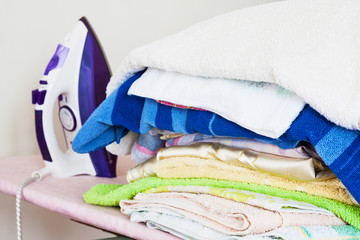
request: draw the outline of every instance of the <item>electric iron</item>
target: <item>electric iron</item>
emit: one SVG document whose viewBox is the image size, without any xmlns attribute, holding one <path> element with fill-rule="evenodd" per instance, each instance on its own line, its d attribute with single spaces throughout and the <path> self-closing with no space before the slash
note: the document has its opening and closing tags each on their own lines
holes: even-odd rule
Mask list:
<svg viewBox="0 0 360 240">
<path fill-rule="evenodd" d="M 74 29 L 67 35 L 62 43 L 58 45 L 54 54 L 46 68 L 38 89 L 32 91 L 32 103 L 35 104 L 35 125 L 38 144 L 47 169 L 54 177 L 66 177 L 83 174 L 87 174 L 102 177 L 116 177 L 116 156 L 111 154 L 104 148 L 93 152 L 89 154 L 81 154 L 75 153 L 72 149 L 72 142 L 77 132 L 95 109 L 106 97 L 106 86 L 111 76 L 111 72 L 103 52 L 95 34 L 86 18 L 82 17 L 78 22 Z M 63 130 L 65 140 L 67 147 L 67 151 L 63 152 L 58 144 L 54 128 L 53 114 L 55 107 L 56 101 L 58 101 L 59 109 L 59 117 Z"/>
</svg>

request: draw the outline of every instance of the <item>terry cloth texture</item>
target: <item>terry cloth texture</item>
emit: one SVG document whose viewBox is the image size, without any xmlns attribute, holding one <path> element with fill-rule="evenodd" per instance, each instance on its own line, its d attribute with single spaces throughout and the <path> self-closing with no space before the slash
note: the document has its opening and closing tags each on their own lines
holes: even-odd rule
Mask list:
<svg viewBox="0 0 360 240">
<path fill-rule="evenodd" d="M 192 157 L 206 159 L 210 159 L 224 162 L 241 167 L 246 167 L 257 171 L 300 181 L 316 181 L 328 179 L 336 177 L 322 162 L 312 158 L 302 159 L 285 157 L 277 155 L 269 154 L 247 149 L 241 149 L 224 146 L 214 143 L 199 143 L 186 146 L 178 146 L 163 148 L 157 152 L 156 160 L 161 161 L 173 157 Z"/>
<path fill-rule="evenodd" d="M 214 168 L 217 161 L 228 163 L 237 167 L 233 170 L 239 169 L 240 172 L 242 168 L 254 170 L 263 173 L 298 181 L 303 181 L 307 182 L 314 181 L 319 181 L 334 178 L 336 177 L 323 163 L 312 158 L 304 159 L 289 158 L 270 154 L 265 154 L 246 149 L 239 149 L 207 143 L 200 143 L 187 146 L 182 146 L 163 148 L 157 152 L 156 157 L 137 165 L 128 171 L 127 176 L 128 183 L 147 176 L 156 176 L 155 169 L 159 161 L 171 161 L 173 157 L 181 157 L 188 158 L 195 161 L 200 161 L 199 165 L 205 165 L 209 163 L 208 168 Z M 182 162 L 178 167 L 182 168 L 185 164 L 188 168 L 191 164 L 187 165 Z M 205 161 L 207 159 L 214 161 Z M 230 166 L 225 169 L 229 170 Z M 217 167 L 222 167 L 222 164 Z M 196 163 L 193 167 L 196 167 Z"/>
<path fill-rule="evenodd" d="M 233 235 L 229 236 L 213 229 L 205 226 L 193 220 L 186 218 L 178 213 L 167 210 L 166 213 L 161 212 L 149 211 L 133 211 L 126 214 L 130 214 L 130 221 L 135 222 L 145 222 L 148 227 L 162 230 L 163 231 L 168 232 L 183 239 L 195 240 L 199 239 L 204 240 L 219 240 L 236 239 Z"/>
<path fill-rule="evenodd" d="M 313 144 L 317 152 L 323 160 L 343 183 L 355 199 L 360 200 L 360 160 L 360 131 L 348 130 L 331 123 L 307 104 L 303 110 L 287 131 L 279 139 L 273 139 L 262 136 L 241 127 L 211 112 L 194 110 L 180 109 L 160 104 L 153 100 L 127 95 L 128 90 L 134 81 L 141 76 L 142 72 L 139 72 L 123 84 L 96 109 L 79 131 L 73 142 L 73 149 L 77 152 L 82 153 L 89 152 L 107 145 L 115 141 L 119 142 L 122 137 L 130 130 L 139 133 L 146 133 L 154 127 L 165 130 L 187 134 L 199 132 L 204 134 L 220 136 L 241 137 L 252 138 L 277 145 L 283 148 L 293 148 L 302 140 Z"/>
<path fill-rule="evenodd" d="M 280 198 L 275 196 L 271 196 L 254 192 L 246 191 L 237 189 L 223 188 L 219 188 L 207 186 L 160 186 L 162 187 L 152 188 L 143 192 L 146 193 L 150 193 L 173 192 L 184 192 L 198 194 L 208 194 L 232 200 L 245 203 L 256 206 L 260 206 L 267 209 L 275 211 L 288 212 L 296 212 L 319 213 L 329 215 L 334 215 L 332 212 L 308 203 L 287 199 Z"/>
<path fill-rule="evenodd" d="M 309 226 L 285 227 L 263 234 L 243 236 L 237 235 L 227 235 L 205 226 L 195 221 L 185 218 L 177 213 L 168 211 L 166 214 L 162 213 L 145 211 L 140 211 L 131 213 L 130 220 L 134 222 L 146 222 L 148 227 L 162 230 L 170 233 L 183 239 L 192 240 L 262 240 L 266 239 L 270 240 L 277 239 L 290 240 L 327 239 L 338 239 L 336 240 L 345 239 L 360 239 L 360 231 L 350 225 L 332 226 Z"/>
<path fill-rule="evenodd" d="M 131 153 L 131 150 L 134 145 L 138 140 L 140 135 L 132 131 L 128 131 L 128 132 L 125 136 L 121 138 L 121 142 L 118 143 L 120 144 L 116 144 L 115 142 L 106 146 L 107 151 L 115 155 L 123 156 L 127 155 Z"/>
<path fill-rule="evenodd" d="M 360 2 L 356 0 L 290 0 L 255 6 L 231 12 L 208 20 L 193 26 L 178 33 L 143 46 L 132 51 L 122 62 L 108 85 L 107 89 L 108 95 L 134 73 L 145 68 L 149 67 L 196 76 L 248 80 L 253 81 L 275 83 L 295 93 L 319 112 L 336 124 L 352 129 L 359 129 L 360 110 L 360 27 Z"/>
<path fill-rule="evenodd" d="M 138 194 L 131 200 L 121 200 L 120 205 L 121 211 L 129 215 L 134 211 L 149 211 L 162 212 L 162 209 L 170 210 L 178 213 L 188 218 L 226 234 L 241 234 L 246 235 L 251 234 L 264 233 L 285 226 L 322 225 L 336 226 L 337 225 L 346 225 L 341 219 L 334 216 L 319 213 L 276 211 L 265 209 L 265 208 L 206 194 L 180 193 L 174 192 L 163 192 L 165 193 L 145 194 Z"/>
<path fill-rule="evenodd" d="M 106 206 L 119 206 L 119 201 L 126 199 L 132 199 L 137 194 L 152 188 L 163 186 L 207 186 L 223 188 L 241 189 L 242 190 L 251 191 L 263 194 L 309 203 L 322 208 L 329 210 L 348 223 L 359 229 L 360 229 L 360 207 L 343 203 L 338 201 L 322 197 L 312 195 L 301 192 L 285 190 L 269 186 L 221 180 L 211 179 L 199 179 L 195 178 L 185 179 L 163 179 L 156 177 L 147 177 L 126 185 L 102 184 L 96 185 L 84 194 L 84 199 L 87 203 Z"/>
<path fill-rule="evenodd" d="M 278 236 L 285 240 L 292 240 L 296 239 L 297 240 L 316 239 L 320 240 L 321 239 L 325 240 L 325 239 L 329 240 L 333 239 L 334 240 L 346 239 L 351 240 L 360 239 L 360 232 L 359 230 L 348 225 L 344 225 L 342 226 L 332 226 L 334 227 L 326 226 L 301 226 L 295 227 L 283 228 L 269 232 L 270 233 L 263 234 L 263 236 L 268 236 L 267 240 L 268 239 L 275 239 L 270 236 Z M 248 239 L 243 239 L 246 240 Z"/>
<path fill-rule="evenodd" d="M 255 206 L 260 206 L 266 209 L 281 212 L 296 212 L 319 213 L 329 215 L 334 215 L 332 212 L 308 203 L 296 201 L 295 200 L 279 198 L 280 197 L 271 196 L 259 193 L 246 191 L 237 189 L 225 188 L 220 188 L 205 186 L 160 186 L 162 187 L 152 188 L 147 190 L 143 193 L 151 193 L 174 192 L 190 193 L 199 194 L 209 194 L 215 196 L 232 200 L 238 202 L 246 203 Z"/>
<path fill-rule="evenodd" d="M 296 94 L 285 89 L 275 84 L 254 82 L 242 80 L 197 77 L 179 73 L 165 71 L 152 68 L 148 68 L 145 72 L 130 88 L 128 94 L 153 99 L 166 101 L 172 103 L 199 108 L 213 112 L 241 126 L 261 135 L 273 138 L 278 138 L 287 130 L 303 108 L 305 104 Z"/>
<path fill-rule="evenodd" d="M 146 133 L 142 134 L 140 134 L 138 139 L 137 140 L 133 145 L 131 151 L 131 157 L 133 161 L 134 161 L 138 164 L 140 164 L 146 161 L 154 156 L 156 156 L 157 152 L 163 147 L 164 147 L 165 143 L 164 141 L 160 139 L 160 135 L 154 128 Z M 123 139 L 121 139 L 120 144 L 122 140 Z"/>
<path fill-rule="evenodd" d="M 132 182 L 144 177 L 151 176 L 157 176 L 163 178 L 206 178 L 228 180 L 233 181 L 267 185 L 284 189 L 304 192 L 310 194 L 338 200 L 345 203 L 357 205 L 357 203 L 352 197 L 343 185 L 338 178 L 334 178 L 321 181 L 306 182 L 298 181 L 269 174 L 250 169 L 246 167 L 234 165 L 214 159 L 208 159 L 192 157 L 170 157 L 159 161 L 149 161 L 130 170 L 127 175 L 128 182 Z"/>
</svg>

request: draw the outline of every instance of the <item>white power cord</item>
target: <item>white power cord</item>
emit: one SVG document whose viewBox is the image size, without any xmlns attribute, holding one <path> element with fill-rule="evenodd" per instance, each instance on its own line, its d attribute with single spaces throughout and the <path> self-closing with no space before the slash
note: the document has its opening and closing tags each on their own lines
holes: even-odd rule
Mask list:
<svg viewBox="0 0 360 240">
<path fill-rule="evenodd" d="M 49 169 L 47 168 L 43 168 L 42 170 L 36 171 L 32 173 L 32 177 L 24 181 L 18 188 L 16 196 L 16 213 L 17 233 L 17 240 L 22 240 L 22 236 L 21 217 L 21 210 L 20 206 L 22 193 L 24 187 L 29 184 L 35 181 L 38 181 L 42 179 L 42 177 L 49 173 Z"/>
</svg>

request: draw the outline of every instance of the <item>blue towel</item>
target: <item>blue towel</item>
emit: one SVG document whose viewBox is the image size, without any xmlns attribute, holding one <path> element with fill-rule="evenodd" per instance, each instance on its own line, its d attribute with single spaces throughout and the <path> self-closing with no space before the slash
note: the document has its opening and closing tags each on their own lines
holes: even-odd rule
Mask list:
<svg viewBox="0 0 360 240">
<path fill-rule="evenodd" d="M 259 135 L 221 117 L 211 112 L 188 109 L 180 109 L 160 104 L 153 100 L 135 96 L 127 95 L 128 90 L 134 81 L 140 77 L 143 72 L 139 72 L 130 78 L 115 91 L 98 107 L 79 131 L 73 142 L 73 150 L 80 153 L 90 152 L 103 147 L 115 141 L 119 142 L 129 129 L 138 133 L 146 133 L 153 127 L 160 129 L 189 134 L 198 132 L 210 135 L 253 138 L 265 142 L 275 144 L 282 148 L 293 148 L 301 141 L 310 142 L 324 161 L 344 184 L 356 200 L 360 202 L 360 168 L 360 131 L 348 130 L 330 122 L 307 104 L 303 110 L 285 133 L 279 139 L 273 139 Z"/>
</svg>

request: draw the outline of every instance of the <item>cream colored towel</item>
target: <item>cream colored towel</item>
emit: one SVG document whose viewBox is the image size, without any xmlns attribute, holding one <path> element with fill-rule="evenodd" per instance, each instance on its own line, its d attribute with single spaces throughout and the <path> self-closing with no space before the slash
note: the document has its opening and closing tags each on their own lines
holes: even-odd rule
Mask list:
<svg viewBox="0 0 360 240">
<path fill-rule="evenodd" d="M 292 190 L 301 191 L 310 194 L 338 200 L 339 201 L 350 204 L 357 204 L 356 200 L 352 197 L 345 187 L 338 178 L 334 178 L 327 180 L 315 182 L 300 182 L 259 172 L 242 167 L 233 165 L 220 161 L 206 159 L 193 157 L 173 157 L 156 163 L 154 170 L 156 175 L 162 178 L 210 178 L 252 183 L 264 185 L 268 185 L 288 190 Z"/>
<path fill-rule="evenodd" d="M 168 210 L 178 213 L 189 219 L 194 220 L 206 226 L 226 234 L 240 234 L 244 235 L 251 234 L 262 233 L 287 226 L 310 225 L 344 225 L 345 223 L 338 217 L 320 214 L 308 213 L 295 213 L 271 211 L 263 208 L 206 194 L 176 193 L 158 193 L 154 194 L 139 194 L 132 200 L 122 200 L 120 203 L 121 211 L 129 215 L 134 211 L 151 211 L 160 212 Z"/>
<path fill-rule="evenodd" d="M 144 193 L 152 193 L 175 192 L 187 193 L 200 194 L 207 194 L 235 201 L 244 203 L 255 206 L 260 206 L 265 209 L 281 212 L 290 212 L 297 213 L 295 212 L 317 213 L 335 216 L 335 214 L 330 211 L 320 207 L 308 203 L 269 195 L 237 189 L 227 188 L 220 188 L 208 186 L 199 186 L 188 185 L 184 186 L 162 186 L 146 190 Z"/>
<path fill-rule="evenodd" d="M 353 129 L 359 129 L 360 110 L 360 13 L 360 0 L 289 0 L 265 4 L 234 11 L 198 24 L 176 34 L 141 47 L 131 52 L 120 65 L 108 85 L 107 90 L 108 95 L 130 76 L 134 73 L 146 67 L 151 67 L 173 72 L 178 72 L 196 76 L 225 78 L 275 83 L 295 93 L 307 103 L 331 121 L 341 126 Z"/>
<path fill-rule="evenodd" d="M 142 76 L 133 83 L 128 92 L 128 94 L 169 102 L 177 105 L 181 105 L 203 109 L 213 112 L 243 127 L 261 135 L 273 138 L 278 138 L 287 130 L 303 108 L 306 103 L 295 94 L 275 84 L 267 83 L 255 83 L 250 81 L 238 80 L 227 80 L 219 78 L 211 78 L 197 77 L 179 73 L 164 71 L 158 69 L 148 68 Z"/>
<path fill-rule="evenodd" d="M 144 177 L 152 176 L 156 176 L 164 178 L 206 178 L 219 179 L 267 185 L 288 190 L 292 190 L 301 191 L 309 194 L 316 195 L 333 199 L 349 204 L 358 204 L 338 178 L 334 178 L 322 181 L 306 182 L 297 181 L 260 172 L 245 167 L 233 165 L 222 161 L 189 156 L 185 157 L 170 157 L 159 161 L 154 158 L 129 170 L 127 174 L 127 178 L 128 182 L 132 182 Z"/>
<path fill-rule="evenodd" d="M 248 149 L 243 149 L 225 146 L 214 143 L 199 143 L 186 146 L 174 146 L 160 149 L 157 153 L 156 157 L 145 162 L 128 171 L 127 178 L 130 183 L 140 178 L 148 176 L 155 176 L 154 169 L 155 163 L 173 157 L 195 157 L 226 162 L 235 166 L 246 167 L 257 171 L 298 181 L 315 181 L 324 180 L 336 177 L 334 173 L 324 164 L 322 162 L 312 158 L 305 159 L 293 158 L 270 154 L 263 153 Z"/>
<path fill-rule="evenodd" d="M 176 146 L 160 149 L 156 155 L 157 161 L 160 161 L 170 157 L 174 157 L 189 156 L 217 160 L 229 163 L 233 165 L 247 167 L 254 170 L 299 181 L 316 181 L 328 179 L 336 177 L 334 173 L 324 164 L 322 162 L 312 158 L 303 159 L 286 157 L 282 156 L 264 153 L 248 149 L 243 149 L 221 145 L 214 143 L 200 143 L 187 146 Z"/>
</svg>

